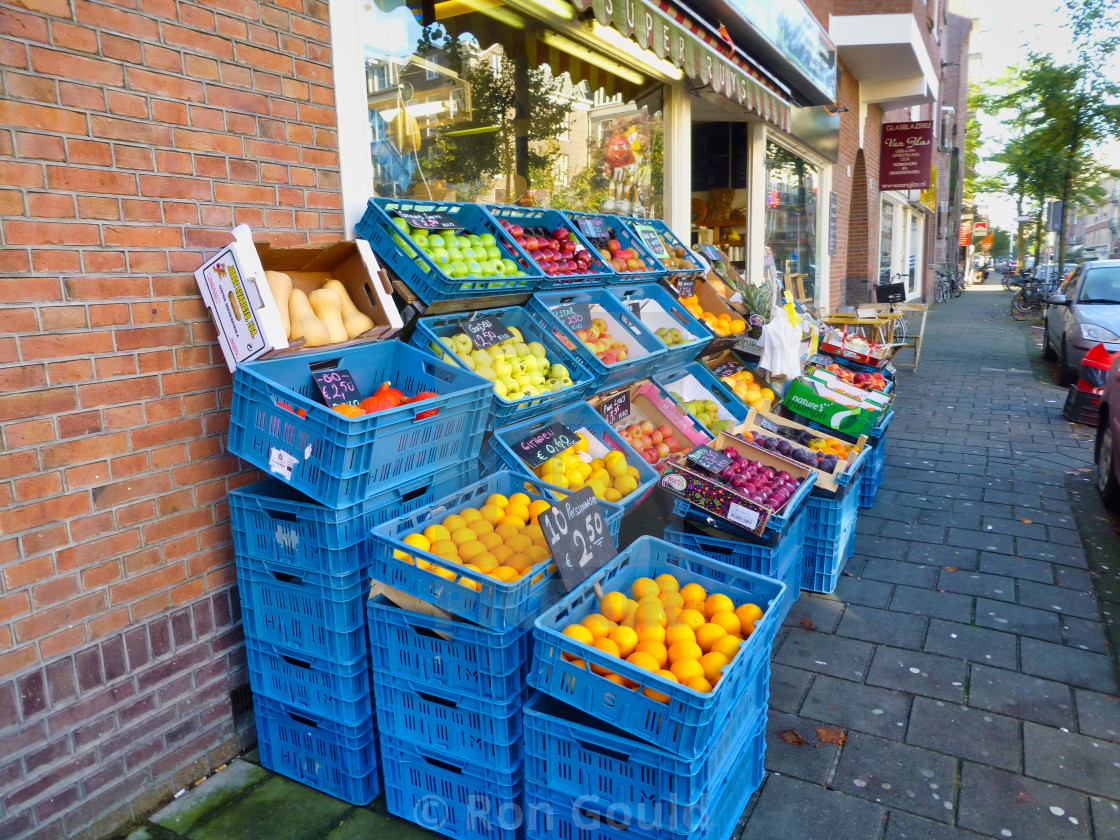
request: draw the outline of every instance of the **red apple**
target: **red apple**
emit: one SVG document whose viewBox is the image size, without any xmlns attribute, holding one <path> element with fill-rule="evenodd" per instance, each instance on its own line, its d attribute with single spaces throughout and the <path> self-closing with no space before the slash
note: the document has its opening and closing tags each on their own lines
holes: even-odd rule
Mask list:
<svg viewBox="0 0 1120 840">
<path fill-rule="evenodd" d="M 676 452 L 681 450 L 681 445 L 679 441 L 674 437 L 670 437 L 665 440 L 665 445 L 668 446 L 670 452 Z"/>
</svg>

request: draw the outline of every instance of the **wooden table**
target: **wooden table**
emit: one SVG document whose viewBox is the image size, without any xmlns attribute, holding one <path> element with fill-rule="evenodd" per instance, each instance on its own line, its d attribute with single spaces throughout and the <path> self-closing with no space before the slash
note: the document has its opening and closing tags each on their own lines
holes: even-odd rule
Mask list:
<svg viewBox="0 0 1120 840">
<path fill-rule="evenodd" d="M 886 314 L 870 316 L 861 316 L 857 314 L 833 314 L 823 318 L 824 323 L 834 326 L 846 327 L 859 333 L 869 340 L 882 344 L 893 344 L 894 327 L 897 316 Z"/>
</svg>

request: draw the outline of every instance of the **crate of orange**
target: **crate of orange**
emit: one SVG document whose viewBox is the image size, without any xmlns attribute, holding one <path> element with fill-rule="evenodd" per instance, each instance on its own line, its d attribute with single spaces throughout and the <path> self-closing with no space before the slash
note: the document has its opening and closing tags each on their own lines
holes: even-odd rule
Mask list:
<svg viewBox="0 0 1120 840">
<path fill-rule="evenodd" d="M 505 630 L 526 625 L 562 594 L 562 583 L 536 518 L 566 493 L 562 489 L 518 473 L 504 470 L 434 502 L 430 507 L 390 521 L 373 529 L 371 577 L 450 613 L 492 630 Z M 623 511 L 621 505 L 599 500 L 608 529 L 617 542 Z"/>
<path fill-rule="evenodd" d="M 730 713 L 749 714 L 767 707 L 770 657 L 786 587 L 780 581 L 733 567 L 645 535 L 536 619 L 530 685 L 592 716 L 685 758 L 701 756 L 727 723 Z"/>
<path fill-rule="evenodd" d="M 739 337 L 748 330 L 748 325 L 742 314 L 729 305 L 712 287 L 707 281 L 697 278 L 692 293 L 688 295 L 678 295 L 678 299 L 687 311 L 707 328 L 716 342 L 712 349 L 724 349 L 732 346 Z"/>
<path fill-rule="evenodd" d="M 777 395 L 766 383 L 765 379 L 733 349 L 727 349 L 718 354 L 705 357 L 700 360 L 717 378 L 728 386 L 739 399 L 749 407 L 761 410 L 770 410 L 777 400 Z"/>
</svg>

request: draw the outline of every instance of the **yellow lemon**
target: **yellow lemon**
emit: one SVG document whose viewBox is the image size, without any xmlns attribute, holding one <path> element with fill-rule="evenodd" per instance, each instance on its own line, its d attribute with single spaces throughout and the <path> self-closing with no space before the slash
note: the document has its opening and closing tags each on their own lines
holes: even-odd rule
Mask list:
<svg viewBox="0 0 1120 840">
<path fill-rule="evenodd" d="M 484 572 L 488 572 L 500 565 L 498 560 L 491 552 L 484 551 L 473 554 L 469 561 Z M 461 553 L 466 547 L 465 546 L 460 548 Z"/>
<path fill-rule="evenodd" d="M 503 564 L 521 573 L 530 570 L 534 564 L 531 558 L 526 553 L 513 553 L 505 560 Z"/>
<path fill-rule="evenodd" d="M 529 557 L 534 564 L 543 562 L 548 559 L 551 555 L 547 548 L 534 544 L 524 551 L 523 553 Z"/>
<path fill-rule="evenodd" d="M 619 450 L 611 450 L 603 457 L 602 462 L 604 466 L 608 467 L 612 464 L 620 461 L 625 462 L 625 454 Z"/>
<path fill-rule="evenodd" d="M 606 467 L 606 471 L 612 478 L 616 478 L 628 476 L 626 460 L 620 458 L 609 463 Z"/>
<path fill-rule="evenodd" d="M 427 537 L 419 533 L 414 533 L 406 536 L 402 542 L 410 546 L 426 552 L 431 551 L 431 543 Z"/>
<path fill-rule="evenodd" d="M 458 576 L 457 572 L 436 565 L 432 565 L 430 571 L 440 577 L 447 580 L 455 580 Z"/>
<path fill-rule="evenodd" d="M 723 668 L 729 664 L 729 660 L 723 655 L 717 652 L 712 651 L 705 654 L 699 661 L 704 670 L 704 677 L 713 685 L 717 684 L 721 676 Z"/>
<path fill-rule="evenodd" d="M 613 486 L 623 497 L 635 491 L 638 485 L 636 479 L 627 474 L 615 478 L 613 482 Z"/>
<path fill-rule="evenodd" d="M 630 655 L 635 649 L 639 641 L 636 632 L 631 628 L 619 626 L 612 629 L 609 633 L 608 638 L 618 646 L 620 652 L 620 656 L 624 658 Z"/>
<path fill-rule="evenodd" d="M 696 629 L 696 642 L 705 653 L 709 652 L 713 643 L 720 638 L 728 634 L 721 626 L 708 623 Z"/>
<path fill-rule="evenodd" d="M 525 520 L 517 516 L 509 515 L 504 515 L 498 522 L 498 527 L 505 525 L 513 527 L 520 533 L 520 530 L 525 526 Z"/>
<path fill-rule="evenodd" d="M 459 578 L 458 583 L 463 586 L 474 591 L 479 591 L 480 587 L 479 582 L 464 576 Z"/>
<path fill-rule="evenodd" d="M 610 487 L 603 491 L 603 498 L 609 502 L 619 502 L 622 498 L 622 493 L 615 489 Z"/>
</svg>

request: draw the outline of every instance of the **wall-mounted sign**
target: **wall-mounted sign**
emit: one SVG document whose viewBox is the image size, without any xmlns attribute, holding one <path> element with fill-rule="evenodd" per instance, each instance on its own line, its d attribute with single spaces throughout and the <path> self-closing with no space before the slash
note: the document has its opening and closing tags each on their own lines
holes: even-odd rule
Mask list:
<svg viewBox="0 0 1120 840">
<path fill-rule="evenodd" d="M 971 222 L 962 222 L 960 226 L 959 241 L 960 246 L 966 247 L 970 244 L 971 230 Z"/>
<path fill-rule="evenodd" d="M 838 218 L 839 214 L 838 195 L 835 191 L 831 191 L 829 198 L 828 237 L 828 255 L 835 255 L 837 251 L 838 241 Z"/>
<path fill-rule="evenodd" d="M 882 128 L 880 166 L 879 171 L 880 191 L 891 190 L 926 189 L 930 184 L 932 152 L 934 141 L 934 126 L 932 121 L 885 123 Z"/>
</svg>

